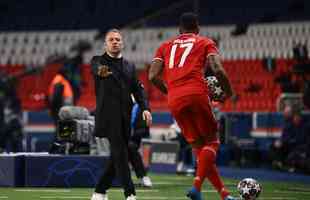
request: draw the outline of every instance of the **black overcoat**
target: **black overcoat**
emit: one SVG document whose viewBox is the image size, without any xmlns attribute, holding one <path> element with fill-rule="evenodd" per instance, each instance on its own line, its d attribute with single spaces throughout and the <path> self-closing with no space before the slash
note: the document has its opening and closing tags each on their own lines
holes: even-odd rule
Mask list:
<svg viewBox="0 0 310 200">
<path fill-rule="evenodd" d="M 143 86 L 137 78 L 135 65 L 122 58 L 113 58 L 105 53 L 101 56 L 94 56 L 91 61 L 91 66 L 95 84 L 96 101 L 95 124 L 95 130 L 94 135 L 97 137 L 106 137 L 111 138 L 115 134 L 123 134 L 128 140 L 130 133 L 130 118 L 132 106 L 132 100 L 130 95 L 133 94 L 141 109 L 145 109 L 149 110 Z M 97 75 L 98 69 L 102 64 L 108 66 L 112 74 L 105 78 L 101 77 Z"/>
</svg>

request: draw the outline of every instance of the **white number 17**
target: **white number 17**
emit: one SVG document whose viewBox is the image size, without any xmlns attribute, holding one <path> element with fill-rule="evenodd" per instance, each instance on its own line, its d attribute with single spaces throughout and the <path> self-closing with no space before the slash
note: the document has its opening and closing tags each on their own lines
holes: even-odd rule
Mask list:
<svg viewBox="0 0 310 200">
<path fill-rule="evenodd" d="M 179 47 L 182 48 L 186 48 L 183 53 L 181 57 L 181 59 L 179 63 L 178 67 L 183 67 L 184 64 L 186 59 L 190 52 L 193 47 L 193 43 L 183 43 L 185 44 L 180 44 Z M 178 46 L 178 44 L 174 44 L 171 49 L 169 63 L 169 68 L 173 68 L 174 66 L 175 60 L 175 56 L 176 50 Z"/>
</svg>

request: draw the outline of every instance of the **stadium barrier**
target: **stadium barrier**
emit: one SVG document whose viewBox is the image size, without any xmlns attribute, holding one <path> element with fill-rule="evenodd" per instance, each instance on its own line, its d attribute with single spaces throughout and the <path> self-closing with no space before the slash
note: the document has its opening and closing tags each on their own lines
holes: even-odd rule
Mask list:
<svg viewBox="0 0 310 200">
<path fill-rule="evenodd" d="M 94 187 L 103 171 L 106 162 L 108 158 L 107 156 L 75 155 L 51 155 L 47 153 L 19 153 L 15 154 L 4 154 L 0 156 L 0 186 L 5 186 L 46 187 Z M 174 142 L 168 142 L 148 140 L 143 140 L 142 145 L 143 159 L 145 164 L 149 171 L 161 173 L 176 173 L 176 169 L 178 152 L 178 144 Z M 117 180 L 113 180 L 115 186 L 119 185 Z"/>
</svg>

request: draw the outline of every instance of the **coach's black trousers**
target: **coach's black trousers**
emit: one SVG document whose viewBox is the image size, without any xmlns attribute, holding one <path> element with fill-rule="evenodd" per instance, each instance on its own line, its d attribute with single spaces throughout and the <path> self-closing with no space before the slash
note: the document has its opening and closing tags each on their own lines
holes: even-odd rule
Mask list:
<svg viewBox="0 0 310 200">
<path fill-rule="evenodd" d="M 111 187 L 113 179 L 116 178 L 120 181 L 123 188 L 124 188 L 124 192 L 126 197 L 130 196 L 132 194 L 136 195 L 134 185 L 132 181 L 131 176 L 128 160 L 128 138 L 123 131 L 120 132 L 116 130 L 113 134 L 110 134 L 108 138 L 110 145 L 110 153 L 111 151 L 110 157 L 107 163 L 103 174 L 100 178 L 95 188 L 95 192 L 100 193 L 105 193 Z"/>
</svg>

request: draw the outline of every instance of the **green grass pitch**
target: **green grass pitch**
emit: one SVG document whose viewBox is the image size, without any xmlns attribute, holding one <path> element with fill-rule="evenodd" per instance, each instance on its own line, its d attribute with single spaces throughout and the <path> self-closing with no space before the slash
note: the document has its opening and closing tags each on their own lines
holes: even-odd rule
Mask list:
<svg viewBox="0 0 310 200">
<path fill-rule="evenodd" d="M 55 200 L 66 199 L 64 200 L 77 199 L 90 200 L 90 197 L 93 191 L 93 188 L 27 188 L 21 187 L 15 188 L 7 187 L 9 188 L 2 187 L 0 190 L 0 200 Z M 166 175 L 152 174 L 150 175 L 154 185 L 153 189 L 148 189 L 137 187 L 137 200 L 186 200 L 185 194 L 187 190 L 191 185 L 193 177 L 189 176 Z M 259 199 L 264 200 L 310 200 L 310 187 L 307 185 L 297 183 L 279 182 L 260 182 L 263 188 L 263 190 Z M 218 195 L 212 187 L 206 183 L 203 187 L 203 195 L 205 200 L 218 200 L 220 199 Z M 119 188 L 111 188 L 108 193 L 110 200 L 124 200 L 123 191 Z M 236 186 L 239 180 L 225 179 L 225 183 L 235 197 L 239 195 L 236 190 Z M 136 183 L 139 180 L 134 179 Z"/>
</svg>

